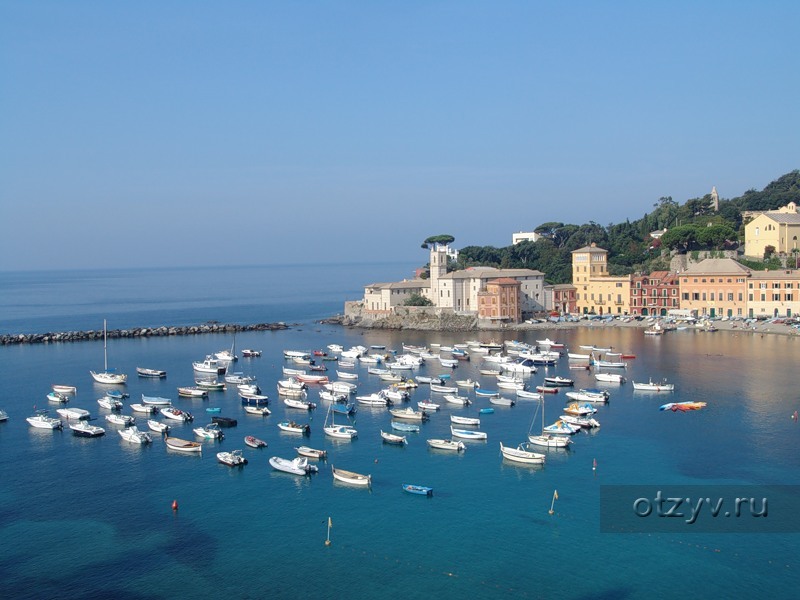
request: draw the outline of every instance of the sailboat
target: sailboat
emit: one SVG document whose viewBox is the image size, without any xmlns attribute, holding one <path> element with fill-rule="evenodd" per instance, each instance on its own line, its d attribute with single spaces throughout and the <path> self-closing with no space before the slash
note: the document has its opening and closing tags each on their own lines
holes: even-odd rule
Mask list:
<svg viewBox="0 0 800 600">
<path fill-rule="evenodd" d="M 353 427 L 349 425 L 336 425 L 334 421 L 334 413 L 331 409 L 333 402 L 329 406 L 323 429 L 325 434 L 333 438 L 350 440 L 357 436 L 357 430 Z M 330 418 L 330 424 L 327 422 Z"/>
<path fill-rule="evenodd" d="M 91 375 L 96 382 L 104 384 L 125 384 L 128 376 L 125 374 L 117 373 L 113 370 L 109 371 L 107 359 L 107 333 L 106 320 L 104 319 L 103 331 L 104 341 L 104 370 L 101 372 L 90 371 Z"/>
<path fill-rule="evenodd" d="M 213 357 L 219 361 L 223 363 L 229 363 L 234 362 L 239 360 L 235 353 L 235 333 L 234 335 L 232 345 L 230 350 L 225 349 L 218 352 L 214 353 Z"/>
<path fill-rule="evenodd" d="M 529 433 L 528 438 L 530 444 L 541 447 L 550 448 L 567 448 L 571 442 L 568 436 L 558 435 L 551 435 L 545 432 L 544 407 L 544 397 L 540 400 L 542 416 L 542 427 L 540 436 Z M 536 419 L 536 414 L 535 412 L 531 424 L 531 430 Z M 539 405 L 535 411 L 539 412 Z"/>
</svg>

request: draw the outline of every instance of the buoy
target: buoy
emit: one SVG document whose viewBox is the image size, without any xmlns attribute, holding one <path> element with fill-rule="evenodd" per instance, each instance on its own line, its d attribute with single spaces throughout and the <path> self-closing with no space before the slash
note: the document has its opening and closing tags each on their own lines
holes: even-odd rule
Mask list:
<svg viewBox="0 0 800 600">
<path fill-rule="evenodd" d="M 597 463 L 596 459 L 593 459 L 593 465 L 592 470 L 595 471 L 597 467 Z"/>
<path fill-rule="evenodd" d="M 173 500 L 172 506 L 172 510 L 175 511 L 179 510 L 178 509 L 178 504 L 177 500 Z"/>
</svg>

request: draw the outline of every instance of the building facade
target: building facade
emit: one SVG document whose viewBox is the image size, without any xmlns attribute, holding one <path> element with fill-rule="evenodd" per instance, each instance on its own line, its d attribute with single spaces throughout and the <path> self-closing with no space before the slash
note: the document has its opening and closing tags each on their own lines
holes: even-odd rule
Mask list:
<svg viewBox="0 0 800 600">
<path fill-rule="evenodd" d="M 794 270 L 781 270 L 779 271 L 752 271 L 747 282 L 747 317 L 792 317 L 800 314 L 800 271 Z"/>
<path fill-rule="evenodd" d="M 477 293 L 478 309 L 478 318 L 516 323 L 521 322 L 520 289 L 520 282 L 514 279 L 501 277 L 487 282 L 484 290 Z"/>
<path fill-rule="evenodd" d="M 517 232 L 512 234 L 512 245 L 515 245 L 523 241 L 529 241 L 534 242 L 538 241 L 541 237 L 540 235 L 534 232 Z"/>
<path fill-rule="evenodd" d="M 572 251 L 573 285 L 575 289 L 576 311 L 583 314 L 610 314 L 619 315 L 628 314 L 630 309 L 630 276 L 616 277 L 609 276 L 607 268 L 607 250 L 599 248 L 594 244 Z"/>
<path fill-rule="evenodd" d="M 680 284 L 677 274 L 665 271 L 659 271 L 644 275 L 637 275 L 631 276 L 630 314 L 645 316 L 665 316 L 669 314 L 669 310 L 680 308 Z"/>
<path fill-rule="evenodd" d="M 794 256 L 795 252 L 800 252 L 798 241 L 800 237 L 800 214 L 795 203 L 791 202 L 788 205 L 777 210 L 755 213 L 752 219 L 745 224 L 745 248 L 744 252 L 746 256 L 760 259 L 763 258 L 767 247 L 771 246 L 779 254 L 783 253 L 789 256 Z"/>
<path fill-rule="evenodd" d="M 550 302 L 546 302 L 546 310 L 557 312 L 561 315 L 578 313 L 577 301 L 576 298 L 577 293 L 575 285 L 570 284 L 558 284 L 550 286 L 550 293 L 552 298 Z"/>
<path fill-rule="evenodd" d="M 695 317 L 745 317 L 747 313 L 747 282 L 750 276 L 750 270 L 732 259 L 706 259 L 689 267 L 678 275 L 680 288 L 680 308 L 690 310 Z"/>
</svg>

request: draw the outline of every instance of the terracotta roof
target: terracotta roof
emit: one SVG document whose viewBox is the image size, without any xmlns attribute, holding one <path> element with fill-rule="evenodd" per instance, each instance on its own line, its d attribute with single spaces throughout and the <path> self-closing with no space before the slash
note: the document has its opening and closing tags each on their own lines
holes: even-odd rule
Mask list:
<svg viewBox="0 0 800 600">
<path fill-rule="evenodd" d="M 680 273 L 680 276 L 700 274 L 716 275 L 727 274 L 733 274 L 745 276 L 749 275 L 750 271 L 741 264 L 734 260 L 729 258 L 723 258 L 721 259 L 706 259 L 698 263 L 690 265 L 684 272 Z"/>
<path fill-rule="evenodd" d="M 530 277 L 544 277 L 543 273 L 537 270 L 525 269 L 498 269 L 491 267 L 474 267 L 468 270 L 461 270 L 448 273 L 439 279 L 470 279 L 501 278 L 505 277 L 509 278 Z"/>
<path fill-rule="evenodd" d="M 501 277 L 499 278 L 488 281 L 489 284 L 510 285 L 521 285 L 519 280 L 507 277 Z"/>
<path fill-rule="evenodd" d="M 584 253 L 588 252 L 593 253 L 602 253 L 606 254 L 608 251 L 604 249 L 594 246 L 585 246 L 576 250 L 572 251 L 572 253 Z"/>
</svg>

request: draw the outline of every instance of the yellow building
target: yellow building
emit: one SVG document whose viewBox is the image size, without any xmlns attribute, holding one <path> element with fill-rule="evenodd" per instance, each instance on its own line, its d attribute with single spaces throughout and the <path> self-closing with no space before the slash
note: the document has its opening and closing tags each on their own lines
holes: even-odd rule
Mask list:
<svg viewBox="0 0 800 600">
<path fill-rule="evenodd" d="M 630 276 L 614 277 L 608 276 L 607 261 L 608 250 L 598 248 L 593 242 L 591 245 L 572 251 L 572 265 L 573 277 L 572 282 L 576 289 L 576 306 L 579 313 L 584 314 L 588 313 L 621 315 L 630 313 Z"/>
<path fill-rule="evenodd" d="M 760 259 L 764 257 L 765 250 L 768 246 L 772 246 L 776 253 L 784 253 L 791 256 L 794 250 L 800 251 L 798 240 L 800 236 L 800 214 L 795 203 L 791 202 L 786 206 L 774 211 L 768 211 L 755 214 L 754 218 L 745 225 L 745 248 L 744 252 L 746 256 Z"/>
</svg>

